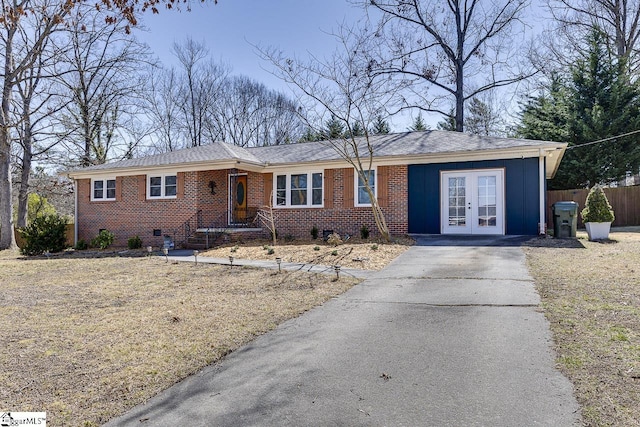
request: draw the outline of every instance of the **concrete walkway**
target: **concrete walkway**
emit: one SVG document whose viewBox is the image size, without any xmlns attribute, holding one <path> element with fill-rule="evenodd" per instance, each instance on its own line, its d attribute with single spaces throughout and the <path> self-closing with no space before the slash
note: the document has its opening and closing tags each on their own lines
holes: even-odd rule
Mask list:
<svg viewBox="0 0 640 427">
<path fill-rule="evenodd" d="M 524 263 L 524 256 L 516 241 L 500 239 L 483 242 L 466 239 L 419 238 L 418 245 L 408 250 L 388 267 L 341 296 L 282 325 L 272 332 L 261 337 L 107 425 L 112 426 L 161 426 L 178 425 L 201 426 L 328 426 L 570 426 L 579 424 L 579 408 L 572 394 L 572 385 L 554 367 L 548 324 L 538 308 L 539 299 Z"/>
<path fill-rule="evenodd" d="M 285 262 L 281 262 L 280 268 L 284 270 L 309 272 L 334 275 L 336 274 L 333 266 L 329 266 L 310 264 Z M 233 266 L 245 266 L 278 270 L 279 266 L 275 261 L 267 260 L 258 260 L 236 259 L 234 257 Z M 173 250 L 169 252 L 168 258 L 170 261 L 185 262 L 195 262 L 196 260 L 192 250 Z M 341 267 L 339 274 L 359 278 L 367 278 L 373 276 L 375 272 L 363 270 Z M 197 262 L 204 263 L 224 265 L 230 265 L 229 257 L 225 258 L 197 256 Z"/>
</svg>

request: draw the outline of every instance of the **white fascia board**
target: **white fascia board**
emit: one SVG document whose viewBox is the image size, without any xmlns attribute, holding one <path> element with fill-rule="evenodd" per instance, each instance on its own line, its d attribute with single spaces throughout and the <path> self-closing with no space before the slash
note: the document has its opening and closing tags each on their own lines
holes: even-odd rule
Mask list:
<svg viewBox="0 0 640 427">
<path fill-rule="evenodd" d="M 79 170 L 71 172 L 66 175 L 73 179 L 98 178 L 105 176 L 133 176 L 138 175 L 161 174 L 165 175 L 180 172 L 204 171 L 230 169 L 236 168 L 245 171 L 260 172 L 264 172 L 264 165 L 241 161 L 227 161 L 223 162 L 204 162 L 155 166 L 128 167 L 93 170 Z"/>
<path fill-rule="evenodd" d="M 372 166 L 384 166 L 420 164 L 445 163 L 490 160 L 502 160 L 518 158 L 536 158 L 540 156 L 541 152 L 554 153 L 553 157 L 558 163 L 566 147 L 565 143 L 554 143 L 549 145 L 539 146 L 517 147 L 511 148 L 462 152 L 458 151 L 454 152 L 427 154 L 374 157 Z M 300 170 L 319 169 L 349 168 L 353 166 L 344 159 L 338 159 L 329 161 L 315 162 L 303 162 L 272 165 L 267 164 L 263 172 L 271 172 L 288 171 L 294 168 Z M 368 158 L 363 161 L 368 163 Z"/>
</svg>

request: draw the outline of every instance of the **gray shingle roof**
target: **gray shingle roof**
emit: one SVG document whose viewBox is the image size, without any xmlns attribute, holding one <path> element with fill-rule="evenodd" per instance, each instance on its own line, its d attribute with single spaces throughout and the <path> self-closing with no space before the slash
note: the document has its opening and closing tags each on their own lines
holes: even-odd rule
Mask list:
<svg viewBox="0 0 640 427">
<path fill-rule="evenodd" d="M 78 172 L 93 171 L 105 171 L 114 169 L 159 167 L 164 166 L 211 162 L 240 161 L 262 165 L 271 165 L 328 161 L 342 159 L 328 141 L 314 142 L 261 147 L 244 148 L 220 142 L 208 145 L 155 155 L 94 166 L 78 170 Z M 532 148 L 559 144 L 554 142 L 508 138 L 501 138 L 473 135 L 455 132 L 431 130 L 431 131 L 402 133 L 370 136 L 375 157 L 434 155 L 446 153 L 468 152 L 515 148 Z M 366 147 L 366 139 L 362 137 L 356 139 L 361 147 Z"/>
</svg>

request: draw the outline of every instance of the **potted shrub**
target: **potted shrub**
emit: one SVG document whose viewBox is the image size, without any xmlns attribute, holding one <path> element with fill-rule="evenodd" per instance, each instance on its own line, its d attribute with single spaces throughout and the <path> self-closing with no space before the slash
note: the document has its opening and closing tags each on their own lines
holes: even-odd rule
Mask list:
<svg viewBox="0 0 640 427">
<path fill-rule="evenodd" d="M 609 234 L 611 224 L 615 218 L 614 213 L 601 185 L 594 185 L 587 196 L 585 208 L 580 212 L 588 234 L 589 240 L 594 240 L 607 239 Z"/>
</svg>

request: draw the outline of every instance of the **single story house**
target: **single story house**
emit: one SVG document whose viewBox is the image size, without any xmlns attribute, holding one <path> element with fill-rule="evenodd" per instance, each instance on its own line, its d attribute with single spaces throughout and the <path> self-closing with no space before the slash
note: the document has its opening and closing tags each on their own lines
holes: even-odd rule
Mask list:
<svg viewBox="0 0 640 427">
<path fill-rule="evenodd" d="M 145 245 L 161 245 L 165 235 L 174 236 L 176 244 L 197 230 L 231 230 L 238 225 L 261 227 L 255 222 L 256 210 L 272 204 L 279 236 L 309 237 L 312 228 L 356 235 L 363 224 L 376 233 L 369 197 L 353 167 L 341 157 L 330 143 L 323 141 L 262 147 L 245 148 L 218 142 L 203 146 L 83 168 L 68 173 L 75 182 L 76 207 L 75 211 L 76 239 L 88 241 L 104 229 L 112 231 L 121 243 L 138 234 Z M 370 136 L 374 159 L 369 173 L 374 191 L 392 234 L 483 234 L 534 235 L 544 232 L 546 179 L 553 178 L 566 148 L 566 143 L 480 136 L 446 131 L 424 131 Z M 359 143 L 366 148 L 366 140 L 361 136 Z"/>
</svg>

